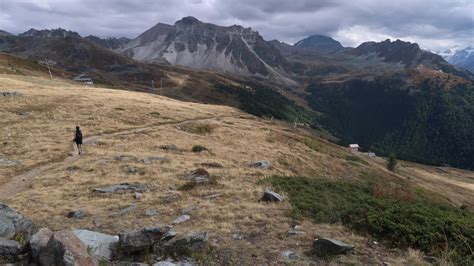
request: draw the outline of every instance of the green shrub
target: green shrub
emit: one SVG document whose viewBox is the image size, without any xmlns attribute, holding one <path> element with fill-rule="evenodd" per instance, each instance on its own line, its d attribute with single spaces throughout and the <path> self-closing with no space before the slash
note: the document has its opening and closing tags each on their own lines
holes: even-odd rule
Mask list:
<svg viewBox="0 0 474 266">
<path fill-rule="evenodd" d="M 121 107 L 117 107 L 112 109 L 115 109 L 113 110 L 121 111 L 125 111 L 125 109 Z"/>
<path fill-rule="evenodd" d="M 317 151 L 321 150 L 320 149 L 320 145 L 313 139 L 308 137 L 305 137 L 303 141 L 303 143 L 311 149 Z"/>
<path fill-rule="evenodd" d="M 436 202 L 421 196 L 405 187 L 390 188 L 388 184 L 375 185 L 365 181 L 335 181 L 319 178 L 274 176 L 268 179 L 275 189 L 283 191 L 288 195 L 293 206 L 292 215 L 295 218 L 309 217 L 318 223 L 342 223 L 357 231 L 370 234 L 378 239 L 385 240 L 397 247 L 411 247 L 438 256 L 447 251 L 451 255 L 450 259 L 456 263 L 470 265 L 474 262 L 472 255 L 472 249 L 474 245 L 474 214 L 468 211 L 442 203 Z"/>
<path fill-rule="evenodd" d="M 205 147 L 201 145 L 196 145 L 192 147 L 192 152 L 201 152 L 209 150 Z"/>
<path fill-rule="evenodd" d="M 392 153 L 391 155 L 390 153 L 387 163 L 387 169 L 393 172 L 396 170 L 397 162 L 396 156 Z"/>
<path fill-rule="evenodd" d="M 149 113 L 150 115 L 156 117 L 160 117 L 161 114 L 158 112 L 157 111 Z"/>
</svg>

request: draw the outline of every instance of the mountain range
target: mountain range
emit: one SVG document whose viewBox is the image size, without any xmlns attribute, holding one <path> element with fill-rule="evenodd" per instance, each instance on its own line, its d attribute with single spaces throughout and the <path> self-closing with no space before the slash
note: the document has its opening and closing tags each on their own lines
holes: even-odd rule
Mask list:
<svg viewBox="0 0 474 266">
<path fill-rule="evenodd" d="M 344 47 L 337 41 L 327 36 L 313 35 L 291 45 L 276 40 L 267 41 L 256 31 L 236 25 L 226 27 L 202 22 L 193 17 L 185 17 L 171 25 L 158 23 L 135 38 L 112 38 L 104 39 L 94 36 L 82 37 L 77 33 L 62 29 L 50 30 L 30 30 L 17 36 L 0 32 L 0 51 L 41 62 L 46 59 L 54 66 L 74 74 L 87 73 L 98 82 L 111 86 L 155 93 L 151 88 L 151 80 L 162 80 L 166 95 L 183 100 L 231 105 L 253 114 L 306 123 L 326 130 L 338 139 L 339 144 L 359 143 L 366 149 L 384 154 L 395 153 L 402 158 L 433 164 L 446 164 L 466 168 L 474 168 L 473 162 L 468 158 L 474 158 L 474 75 L 466 69 L 450 64 L 442 56 L 423 50 L 415 43 L 400 41 L 365 42 L 354 48 Z M 470 53 L 462 53 L 449 59 L 457 62 L 472 57 Z"/>
</svg>

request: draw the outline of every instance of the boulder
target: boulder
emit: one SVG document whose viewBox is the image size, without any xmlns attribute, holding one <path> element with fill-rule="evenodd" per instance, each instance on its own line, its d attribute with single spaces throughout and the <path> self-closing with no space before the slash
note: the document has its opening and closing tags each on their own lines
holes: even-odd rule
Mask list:
<svg viewBox="0 0 474 266">
<path fill-rule="evenodd" d="M 158 242 L 163 241 L 172 237 L 172 233 L 168 234 L 170 231 L 173 232 L 171 226 L 157 226 L 153 227 L 147 227 L 140 230 L 132 232 L 119 235 L 119 249 L 125 253 L 131 253 L 144 251 L 151 247 Z"/>
<path fill-rule="evenodd" d="M 0 96 L 5 97 L 17 97 L 22 96 L 22 93 L 15 91 L 10 92 L 6 91 L 2 91 L 4 92 L 0 92 Z"/>
<path fill-rule="evenodd" d="M 282 202 L 284 199 L 284 197 L 273 191 L 267 188 L 264 192 L 263 197 L 262 195 L 261 201 L 270 202 Z"/>
<path fill-rule="evenodd" d="M 146 210 L 144 214 L 146 215 L 144 216 L 150 217 L 157 216 L 159 213 L 155 210 Z"/>
<path fill-rule="evenodd" d="M 191 219 L 191 217 L 189 215 L 185 214 L 184 214 L 180 216 L 175 219 L 172 223 L 172 224 L 177 225 L 175 224 L 180 224 Z"/>
<path fill-rule="evenodd" d="M 137 183 L 121 183 L 119 184 L 115 184 L 100 188 L 94 188 L 93 191 L 101 193 L 115 193 L 134 192 L 144 192 L 148 191 L 148 189 L 145 184 Z"/>
<path fill-rule="evenodd" d="M 181 215 L 188 215 L 199 208 L 198 206 L 194 205 L 187 207 L 182 209 L 181 211 Z"/>
<path fill-rule="evenodd" d="M 337 240 L 326 238 L 317 238 L 313 243 L 313 248 L 316 253 L 317 254 L 323 256 L 343 254 L 350 251 L 355 248 L 353 246 Z"/>
<path fill-rule="evenodd" d="M 46 228 L 42 228 L 36 233 L 32 236 L 29 242 L 29 244 L 31 255 L 31 256 L 35 262 L 44 261 L 48 258 L 41 258 L 41 256 L 43 256 L 47 255 L 46 249 L 49 241 L 53 235 L 52 231 Z"/>
<path fill-rule="evenodd" d="M 134 156 L 128 155 L 122 155 L 118 156 L 115 156 L 114 159 L 120 161 L 138 161 L 138 158 Z"/>
<path fill-rule="evenodd" d="M 210 178 L 210 174 L 206 170 L 202 168 L 198 168 L 198 169 L 192 171 L 187 175 L 183 178 L 189 180 L 192 182 L 199 183 L 204 183 L 209 182 Z"/>
<path fill-rule="evenodd" d="M 86 215 L 84 211 L 82 210 L 74 210 L 76 211 L 72 211 L 68 212 L 67 217 L 70 218 L 79 219 L 83 219 L 85 216 Z"/>
<path fill-rule="evenodd" d="M 294 252 L 290 250 L 286 250 L 282 252 L 281 255 L 286 258 L 291 259 L 298 259 L 298 255 Z"/>
<path fill-rule="evenodd" d="M 8 258 L 12 258 L 19 254 L 22 249 L 22 245 L 16 241 L 7 239 L 2 237 L 0 237 L 0 259 L 1 257 Z"/>
<path fill-rule="evenodd" d="M 87 246 L 70 230 L 62 230 L 54 233 L 48 242 L 46 247 L 40 255 L 38 263 L 41 265 L 71 265 L 92 266 L 99 265 L 98 260 L 89 255 Z"/>
<path fill-rule="evenodd" d="M 0 237 L 8 239 L 12 239 L 15 235 L 17 236 L 21 235 L 24 239 L 28 239 L 34 232 L 34 227 L 32 221 L 20 214 L 21 213 L 16 212 L 4 204 L 0 203 Z"/>
<path fill-rule="evenodd" d="M 0 166 L 12 166 L 21 165 L 22 163 L 21 161 L 17 160 L 12 160 L 4 157 L 0 157 Z"/>
<path fill-rule="evenodd" d="M 165 157 L 147 157 L 140 161 L 143 163 L 147 165 L 159 162 L 159 163 L 168 162 L 170 161 L 170 159 Z"/>
<path fill-rule="evenodd" d="M 169 151 L 173 152 L 177 152 L 178 151 L 178 147 L 176 145 L 172 144 L 166 144 L 168 145 L 163 145 L 159 146 L 160 149 Z"/>
<path fill-rule="evenodd" d="M 89 249 L 89 250 L 95 258 L 102 260 L 111 260 L 113 257 L 115 249 L 118 244 L 119 238 L 118 236 L 114 236 L 92 231 L 86 230 L 75 229 L 73 231 L 74 235 L 80 239 Z"/>
<path fill-rule="evenodd" d="M 187 257 L 192 255 L 203 251 L 207 248 L 208 244 L 208 236 L 207 232 L 194 232 L 184 236 L 177 238 L 175 238 L 165 243 L 160 246 L 160 250 L 163 255 L 174 257 Z"/>
<path fill-rule="evenodd" d="M 265 160 L 262 160 L 258 161 L 254 161 L 250 163 L 250 166 L 253 167 L 257 168 L 268 169 L 271 165 L 269 161 Z"/>
</svg>

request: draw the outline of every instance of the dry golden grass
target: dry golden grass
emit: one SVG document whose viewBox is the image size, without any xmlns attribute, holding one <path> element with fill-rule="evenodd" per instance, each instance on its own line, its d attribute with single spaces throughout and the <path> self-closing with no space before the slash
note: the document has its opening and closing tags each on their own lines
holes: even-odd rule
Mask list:
<svg viewBox="0 0 474 266">
<path fill-rule="evenodd" d="M 348 153 L 345 149 L 312 135 L 304 130 L 293 131 L 283 122 L 262 120 L 229 107 L 186 103 L 148 94 L 75 86 L 65 83 L 44 85 L 7 75 L 0 75 L 0 91 L 20 91 L 23 97 L 1 99 L 0 116 L 0 139 L 8 143 L 0 145 L 0 153 L 9 158 L 24 161 L 20 167 L 0 167 L 0 182 L 8 183 L 14 176 L 49 162 L 54 162 L 46 170 L 39 172 L 26 190 L 5 201 L 32 219 L 36 224 L 56 230 L 77 227 L 116 233 L 159 223 L 170 224 L 185 207 L 198 206 L 191 214 L 192 220 L 175 226 L 179 232 L 205 230 L 209 232 L 215 258 L 223 262 L 247 264 L 288 263 L 280 254 L 283 250 L 293 250 L 301 257 L 295 264 L 313 264 L 315 259 L 306 254 L 317 235 L 336 238 L 357 245 L 356 252 L 321 264 L 341 263 L 376 264 L 387 262 L 394 266 L 409 263 L 406 251 L 388 249 L 382 245 L 373 245 L 371 239 L 356 235 L 339 225 L 314 224 L 308 221 L 301 221 L 305 236 L 294 238 L 286 237 L 292 221 L 287 215 L 290 208 L 289 203 L 267 204 L 258 202 L 265 187 L 259 181 L 270 175 L 294 175 L 323 176 L 336 179 L 358 178 L 366 172 L 373 172 L 388 178 L 407 178 L 402 174 L 394 175 L 383 168 L 381 162 L 367 159 L 368 165 L 346 160 Z M 195 168 L 200 168 L 202 163 L 220 163 L 223 168 L 206 168 L 217 182 L 182 191 L 177 189 L 188 181 L 181 178 Z M 139 201 L 130 193 L 106 195 L 94 193 L 93 188 L 123 182 L 138 182 L 146 184 L 150 189 Z M 85 156 L 63 161 L 71 152 L 74 125 L 82 126 L 85 137 L 97 135 L 84 145 Z M 82 221 L 64 217 L 69 210 L 84 209 L 88 215 Z M 273 164 L 270 169 L 249 168 L 249 163 L 255 160 L 268 160 Z M 151 156 L 168 157 L 168 162 L 145 164 L 139 160 Z M 174 143 L 178 148 L 177 152 L 162 150 L 159 146 Z M 199 153 L 191 152 L 192 147 L 199 144 L 210 150 Z M 136 161 L 121 161 L 114 158 L 123 155 L 136 156 Z M 118 211 L 135 204 L 136 209 L 117 217 Z M 206 134 L 186 130 L 190 125 L 198 125 Z M 145 216 L 146 210 L 156 210 L 159 214 L 153 217 Z M 127 173 L 128 166 L 138 167 L 140 173 Z M 232 240 L 232 233 L 242 234 L 244 240 Z M 165 200 L 167 196 L 177 194 L 176 200 L 170 202 Z M 17 112 L 32 112 L 28 117 L 20 117 Z M 307 138 L 312 138 L 310 146 Z"/>
</svg>

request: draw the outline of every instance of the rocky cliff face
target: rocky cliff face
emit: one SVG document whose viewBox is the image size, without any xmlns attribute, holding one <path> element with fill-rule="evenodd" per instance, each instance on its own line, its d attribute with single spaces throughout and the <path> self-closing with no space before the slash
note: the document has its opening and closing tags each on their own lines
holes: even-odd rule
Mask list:
<svg viewBox="0 0 474 266">
<path fill-rule="evenodd" d="M 261 37 L 258 32 L 237 25 L 225 27 L 204 23 L 192 17 L 186 17 L 178 21 L 174 25 L 158 24 L 145 32 L 132 41 L 122 52 L 135 59 L 151 62 L 166 61 L 172 64 L 185 66 L 197 69 L 204 69 L 243 75 L 278 76 L 283 76 L 287 74 L 287 62 L 277 49 Z"/>
</svg>

